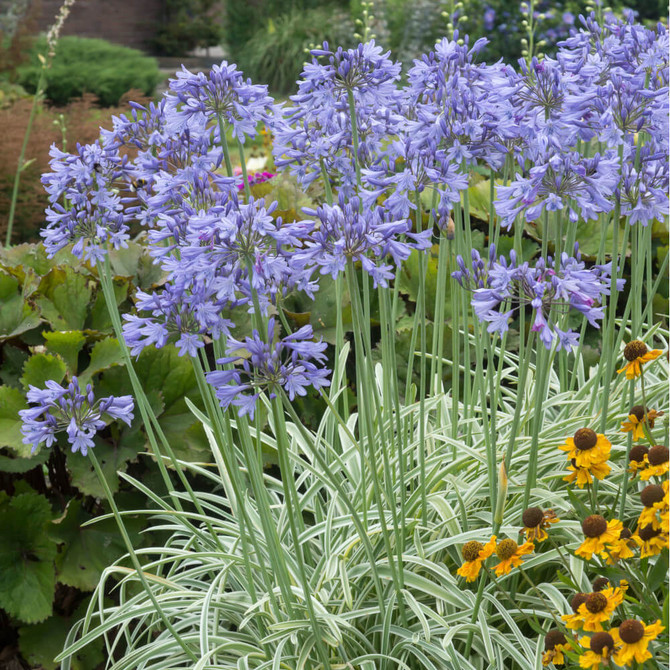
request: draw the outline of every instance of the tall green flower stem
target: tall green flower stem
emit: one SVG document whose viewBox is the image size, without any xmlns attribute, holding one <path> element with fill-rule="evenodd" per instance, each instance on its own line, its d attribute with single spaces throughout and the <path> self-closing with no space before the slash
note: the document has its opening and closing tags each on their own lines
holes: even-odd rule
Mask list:
<svg viewBox="0 0 670 670">
<path fill-rule="evenodd" d="M 296 516 L 301 517 L 302 511 L 299 505 L 297 492 L 295 488 L 294 470 L 290 462 L 285 420 L 280 398 L 275 398 L 272 404 L 272 412 L 275 424 L 274 430 L 277 441 L 277 450 L 282 483 L 286 505 L 289 511 L 287 518 L 292 539 L 299 576 L 303 591 L 304 601 L 312 628 L 316 647 L 324 669 L 329 668 L 329 654 L 324 644 L 322 627 L 318 622 L 311 595 L 312 589 L 306 571 L 301 540 L 296 522 Z"/>
<path fill-rule="evenodd" d="M 33 97 L 30 111 L 14 178 L 8 218 L 5 245 L 8 248 L 11 244 L 17 202 L 18 200 L 20 180 L 22 172 L 27 168 L 30 163 L 25 161 L 25 156 L 35 117 L 44 92 L 44 87 L 48 65 L 46 58 L 40 54 L 41 67 L 35 93 Z"/>
<path fill-rule="evenodd" d="M 98 264 L 98 272 L 103 293 L 116 336 L 121 348 L 121 352 L 145 429 L 168 493 L 172 497 L 177 508 L 182 509 L 180 500 L 172 491 L 173 485 L 165 465 L 163 453 L 166 454 L 199 514 L 205 516 L 203 509 L 161 428 L 140 381 L 136 374 L 129 350 L 125 342 L 120 315 L 118 310 L 114 292 L 110 260 L 107 252 L 104 262 Z M 209 530 L 213 537 L 217 537 L 210 526 Z"/>
<path fill-rule="evenodd" d="M 377 395 L 374 389 L 376 385 L 369 348 L 366 352 L 361 333 L 365 330 L 369 331 L 369 322 L 365 322 L 353 262 L 350 258 L 346 267 L 346 278 L 351 298 L 357 381 L 357 388 L 359 392 L 359 419 L 361 474 L 362 479 L 365 466 L 364 450 L 366 444 L 370 453 L 371 486 L 378 512 L 380 528 L 402 619 L 406 620 L 402 590 L 404 589 L 402 564 L 396 565 L 393 554 L 382 495 L 382 488 L 376 463 L 377 452 L 375 447 L 373 421 L 374 402 L 372 396 Z M 395 518 L 397 514 L 395 500 L 391 499 L 387 501 L 394 521 L 393 526 L 396 537 L 400 529 Z M 378 422 L 381 428 L 383 418 L 377 406 Z M 382 450 L 382 458 L 386 460 L 386 450 Z M 368 504 L 364 501 L 364 509 Z"/>
<path fill-rule="evenodd" d="M 106 497 L 118 526 L 125 545 L 138 578 L 151 601 L 156 612 L 164 625 L 192 663 L 197 663 L 199 659 L 196 655 L 183 640 L 169 620 L 148 583 L 144 572 L 134 549 L 121 515 L 114 499 L 114 495 L 109 486 L 95 454 L 95 449 L 90 449 L 88 454 L 97 476 L 105 492 Z"/>
</svg>

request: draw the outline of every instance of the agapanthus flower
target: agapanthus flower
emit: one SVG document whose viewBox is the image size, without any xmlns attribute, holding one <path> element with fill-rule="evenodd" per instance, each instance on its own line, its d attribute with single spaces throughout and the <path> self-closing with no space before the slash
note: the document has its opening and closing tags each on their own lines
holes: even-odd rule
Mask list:
<svg viewBox="0 0 670 670">
<path fill-rule="evenodd" d="M 176 79 L 171 79 L 166 97 L 167 121 L 167 131 L 173 133 L 181 133 L 186 130 L 193 132 L 203 132 L 210 122 L 220 122 L 231 127 L 233 136 L 244 143 L 247 137 L 255 137 L 258 123 L 267 119 L 272 112 L 273 100 L 267 94 L 267 85 L 253 85 L 234 64 L 224 61 L 219 65 L 214 65 L 207 74 L 202 72 L 192 73 L 183 66 L 181 71 L 176 73 Z M 218 127 L 213 134 L 218 133 Z"/>
<path fill-rule="evenodd" d="M 670 453 L 667 446 L 663 445 L 655 445 L 649 449 L 647 456 L 648 467 L 640 470 L 640 480 L 647 481 L 652 477 L 662 477 L 668 474 L 670 464 L 669 461 Z"/>
<path fill-rule="evenodd" d="M 622 666 L 629 665 L 633 660 L 640 664 L 653 657 L 648 649 L 649 645 L 665 628 L 658 619 L 654 624 L 647 625 L 642 621 L 634 619 L 626 619 L 616 628 L 611 631 L 613 637 L 617 646 L 617 650 L 614 659 L 616 664 Z"/>
<path fill-rule="evenodd" d="M 656 418 L 664 414 L 653 409 L 647 409 L 641 405 L 636 405 L 631 408 L 628 415 L 628 420 L 621 423 L 621 432 L 632 432 L 632 439 L 636 441 L 644 438 L 645 434 L 645 425 L 649 430 L 653 429 Z"/>
<path fill-rule="evenodd" d="M 574 553 L 586 560 L 591 560 L 593 554 L 603 555 L 606 551 L 607 545 L 615 542 L 619 537 L 620 532 L 623 527 L 621 521 L 614 519 L 609 522 L 600 515 L 595 514 L 587 517 L 582 523 L 582 530 L 586 538 Z"/>
<path fill-rule="evenodd" d="M 599 670 L 603 667 L 610 667 L 613 656 L 618 648 L 610 632 L 603 631 L 597 633 L 590 638 L 586 635 L 580 639 L 580 645 L 586 649 L 584 653 L 580 655 L 579 660 L 580 667 L 589 670 Z"/>
<path fill-rule="evenodd" d="M 524 528 L 524 532 L 528 541 L 541 542 L 548 538 L 546 530 L 553 524 L 559 522 L 559 518 L 552 509 L 543 510 L 538 507 L 529 507 L 522 513 L 522 521 Z"/>
<path fill-rule="evenodd" d="M 598 327 L 598 322 L 603 316 L 603 309 L 599 305 L 604 295 L 609 295 L 611 264 L 586 268 L 576 246 L 574 258 L 565 253 L 556 261 L 550 257 L 546 261 L 539 259 L 533 268 L 528 262 L 518 265 L 515 251 L 511 251 L 509 262 L 504 256 L 495 261 L 495 246 L 491 246 L 488 263 L 484 261 L 476 250 L 472 251 L 472 267 L 467 267 L 461 256 L 456 257 L 460 269 L 451 275 L 465 288 L 473 292 L 472 305 L 477 319 L 488 323 L 487 331 L 503 334 L 508 328 L 508 322 L 516 311 L 530 306 L 533 311 L 533 330 L 539 333 L 540 339 L 547 349 L 556 341 L 558 351 L 562 348 L 568 351 L 578 344 L 579 335 L 571 329 L 562 330 L 556 322 L 556 316 L 574 308 L 583 314 L 593 327 Z M 619 279 L 617 285 L 623 288 L 623 283 Z"/>
<path fill-rule="evenodd" d="M 306 265 L 311 264 L 319 267 L 321 274 L 329 274 L 334 278 L 345 270 L 348 260 L 361 262 L 364 271 L 371 276 L 375 285 L 386 286 L 388 280 L 394 277 L 391 265 L 380 263 L 376 261 L 390 255 L 396 265 L 407 259 L 413 249 L 424 250 L 430 247 L 431 231 L 411 233 L 411 222 L 407 219 L 391 220 L 386 210 L 380 207 L 370 210 L 360 211 L 359 199 L 355 196 L 347 203 L 341 195 L 339 204 L 332 206 L 325 204 L 315 210 L 304 209 L 305 214 L 315 217 L 318 224 L 298 255 Z"/>
<path fill-rule="evenodd" d="M 528 541 L 519 546 L 517 542 L 511 539 L 504 539 L 496 546 L 496 553 L 500 561 L 494 568 L 495 572 L 497 576 L 507 575 L 511 572 L 512 568 L 520 566 L 523 562 L 522 557 L 534 552 L 534 542 Z"/>
<path fill-rule="evenodd" d="M 107 245 L 116 249 L 127 246 L 129 221 L 131 217 L 124 209 L 123 202 L 116 184 L 130 181 L 127 157 L 121 157 L 117 149 L 102 146 L 97 140 L 94 144 L 77 145 L 77 154 L 64 153 L 52 145 L 50 165 L 52 172 L 42 175 L 42 181 L 49 195 L 50 206 L 46 210 L 47 225 L 41 232 L 48 257 L 52 257 L 70 243 L 74 244 L 72 252 L 76 257 L 96 261 L 105 257 Z"/>
<path fill-rule="evenodd" d="M 101 418 L 106 415 L 114 419 L 119 419 L 130 425 L 133 418 L 134 403 L 131 396 L 107 397 L 96 400 L 91 384 L 86 385 L 85 392 L 81 392 L 77 378 L 73 377 L 71 382 L 64 387 L 52 380 L 46 381 L 46 388 L 42 389 L 30 385 L 27 395 L 28 402 L 36 406 L 18 412 L 23 422 L 21 430 L 24 436 L 23 444 L 32 444 L 33 453 L 43 442 L 48 448 L 53 445 L 59 432 L 66 432 L 68 441 L 72 447 L 72 452 L 81 452 L 85 457 L 88 449 L 94 447 L 93 437 L 108 424 Z"/>
<path fill-rule="evenodd" d="M 457 571 L 458 575 L 465 578 L 467 582 L 472 582 L 476 580 L 481 570 L 483 562 L 493 554 L 496 547 L 496 536 L 492 536 L 490 540 L 485 544 L 475 541 L 470 541 L 465 543 L 462 548 L 462 556 L 464 561 Z"/>
<path fill-rule="evenodd" d="M 597 219 L 601 213 L 611 211 L 614 206 L 613 194 L 619 182 L 619 161 L 615 154 L 602 156 L 596 153 L 592 158 L 586 158 L 575 152 L 554 152 L 530 168 L 527 176 L 519 175 L 507 186 L 498 186 L 495 208 L 503 227 L 510 228 L 516 219 L 521 216 L 527 221 L 535 221 L 544 212 L 548 213 L 562 211 L 573 221 L 584 219 Z"/>
<path fill-rule="evenodd" d="M 281 388 L 286 392 L 290 400 L 306 395 L 308 387 L 320 388 L 330 385 L 329 370 L 319 366 L 325 362 L 326 343 L 313 341 L 313 332 L 311 326 L 304 326 L 294 333 L 277 341 L 274 318 L 269 318 L 267 330 L 263 338 L 255 328 L 251 336 L 240 342 L 230 337 L 227 341 L 227 357 L 217 361 L 221 365 L 240 364 L 230 369 L 212 371 L 207 374 L 207 381 L 213 386 L 222 407 L 227 408 L 231 405 L 238 407 L 239 416 L 247 414 L 253 419 L 257 402 L 261 393 L 267 392 L 273 399 Z"/>
<path fill-rule="evenodd" d="M 639 340 L 632 340 L 624 347 L 623 355 L 627 362 L 625 366 L 617 371 L 619 374 L 625 372 L 627 379 L 633 379 L 642 375 L 642 366 L 646 363 L 653 361 L 663 353 L 660 349 L 649 350 L 646 344 Z"/>
<path fill-rule="evenodd" d="M 544 641 L 544 653 L 542 659 L 543 667 L 551 664 L 556 665 L 563 665 L 565 662 L 564 652 L 570 649 L 570 645 L 568 643 L 564 633 L 557 629 L 551 629 L 546 635 Z"/>
</svg>

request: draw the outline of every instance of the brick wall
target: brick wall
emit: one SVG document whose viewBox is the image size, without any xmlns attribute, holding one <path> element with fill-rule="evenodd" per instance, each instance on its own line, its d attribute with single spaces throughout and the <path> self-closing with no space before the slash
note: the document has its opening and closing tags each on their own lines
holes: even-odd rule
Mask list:
<svg viewBox="0 0 670 670">
<path fill-rule="evenodd" d="M 154 36 L 157 24 L 163 12 L 163 0 L 77 0 L 74 5 L 65 23 L 62 34 L 105 39 L 112 42 L 148 51 L 147 42 Z M 37 14 L 37 23 L 39 31 L 46 31 L 52 23 L 62 4 L 62 0 L 35 0 L 35 10 Z"/>
</svg>

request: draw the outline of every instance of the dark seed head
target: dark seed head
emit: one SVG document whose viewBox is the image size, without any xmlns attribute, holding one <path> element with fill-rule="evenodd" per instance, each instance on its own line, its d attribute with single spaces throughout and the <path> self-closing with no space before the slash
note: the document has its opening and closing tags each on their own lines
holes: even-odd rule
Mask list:
<svg viewBox="0 0 670 670">
<path fill-rule="evenodd" d="M 604 577 L 598 577 L 593 581 L 592 588 L 594 592 L 599 592 L 603 590 L 609 586 L 610 582 L 608 578 Z"/>
<path fill-rule="evenodd" d="M 644 406 L 640 405 L 636 405 L 631 408 L 628 415 L 634 415 L 638 421 L 638 422 L 642 422 L 645 416 L 646 411 Z"/>
<path fill-rule="evenodd" d="M 595 592 L 588 595 L 585 604 L 587 610 L 593 614 L 596 614 L 603 611 L 606 608 L 608 601 L 606 596 L 599 592 Z"/>
<path fill-rule="evenodd" d="M 648 448 L 643 445 L 636 445 L 631 448 L 629 455 L 629 461 L 634 461 L 640 463 L 644 461 L 644 456 L 648 454 Z"/>
<path fill-rule="evenodd" d="M 483 546 L 480 542 L 474 541 L 469 541 L 463 545 L 462 550 L 462 556 L 465 561 L 473 561 L 478 558 L 479 554 L 483 548 Z"/>
<path fill-rule="evenodd" d="M 661 465 L 668 462 L 670 453 L 667 446 L 661 445 L 655 445 L 649 450 L 648 457 L 649 463 L 654 466 Z"/>
<path fill-rule="evenodd" d="M 511 539 L 504 539 L 497 545 L 496 552 L 501 561 L 511 558 L 517 550 L 518 546 L 517 542 Z"/>
<path fill-rule="evenodd" d="M 570 604 L 571 608 L 575 614 L 578 612 L 580 606 L 585 603 L 588 596 L 588 594 L 579 592 L 575 594 L 572 598 Z"/>
<path fill-rule="evenodd" d="M 627 528 L 623 528 L 620 532 L 619 540 L 627 540 L 631 538 L 632 536 L 632 532 Z"/>
<path fill-rule="evenodd" d="M 654 504 L 662 501 L 664 497 L 664 490 L 662 486 L 652 484 L 647 486 L 641 491 L 640 496 L 641 501 L 645 507 L 653 507 Z"/>
<path fill-rule="evenodd" d="M 573 438 L 576 448 L 581 451 L 589 450 L 596 446 L 597 442 L 597 434 L 592 430 L 588 428 L 581 428 L 575 432 Z"/>
<path fill-rule="evenodd" d="M 622 622 L 619 628 L 619 634 L 623 642 L 627 644 L 634 644 L 642 639 L 645 631 L 644 626 L 640 621 L 631 619 L 629 619 Z"/>
<path fill-rule="evenodd" d="M 529 528 L 534 528 L 540 525 L 543 520 L 544 516 L 543 510 L 538 507 L 529 507 L 523 512 L 522 516 L 522 520 L 524 527 Z"/>
<path fill-rule="evenodd" d="M 590 649 L 595 653 L 602 656 L 605 649 L 610 650 L 614 649 L 614 641 L 611 635 L 606 632 L 598 632 L 590 639 Z"/>
<path fill-rule="evenodd" d="M 560 631 L 556 629 L 553 629 L 548 632 L 545 637 L 545 651 L 549 651 L 555 649 L 559 645 L 565 645 L 567 642 L 565 635 Z"/>
<path fill-rule="evenodd" d="M 626 345 L 624 349 L 624 358 L 630 362 L 634 361 L 638 358 L 644 356 L 648 352 L 648 348 L 642 341 L 638 340 L 633 340 Z"/>
<path fill-rule="evenodd" d="M 604 533 L 607 529 L 607 521 L 600 515 L 591 515 L 582 522 L 582 529 L 585 536 L 589 538 L 593 538 L 598 537 Z"/>
<path fill-rule="evenodd" d="M 649 524 L 641 528 L 638 532 L 639 537 L 644 541 L 647 542 L 660 534 L 660 529 L 654 529 L 653 525 Z"/>
</svg>

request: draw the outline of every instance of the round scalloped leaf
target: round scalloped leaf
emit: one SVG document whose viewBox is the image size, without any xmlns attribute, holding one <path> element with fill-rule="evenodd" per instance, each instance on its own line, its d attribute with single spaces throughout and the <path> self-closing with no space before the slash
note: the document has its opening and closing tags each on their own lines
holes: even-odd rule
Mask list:
<svg viewBox="0 0 670 670">
<path fill-rule="evenodd" d="M 48 536 L 46 528 L 51 519 L 51 511 L 49 503 L 46 498 L 35 493 L 26 493 L 14 497 L 0 509 L 0 606 L 12 616 L 26 623 L 34 623 L 42 621 L 51 615 L 55 584 L 55 574 L 54 559 L 56 555 L 56 545 Z"/>
<path fill-rule="evenodd" d="M 46 381 L 53 380 L 60 384 L 66 374 L 68 368 L 61 357 L 42 353 L 38 353 L 31 356 L 24 365 L 21 380 L 22 385 L 27 389 L 31 385 L 40 388 L 44 388 Z"/>
<path fill-rule="evenodd" d="M 42 333 L 46 342 L 46 346 L 48 351 L 53 354 L 58 355 L 64 360 L 71 374 L 77 374 L 78 356 L 87 339 L 81 331 L 51 331 Z"/>
</svg>

